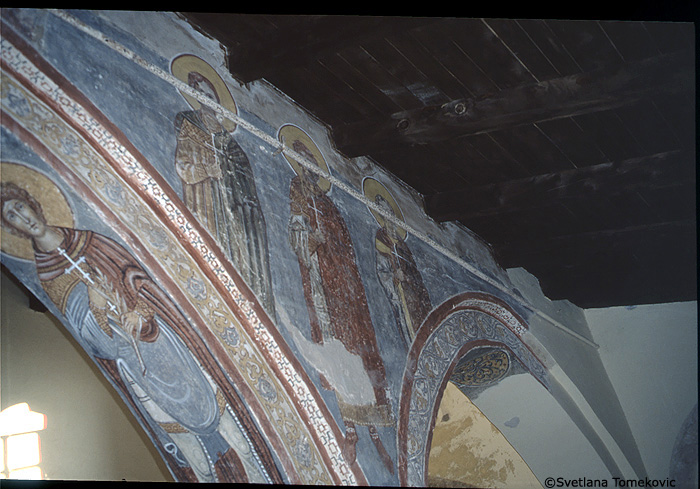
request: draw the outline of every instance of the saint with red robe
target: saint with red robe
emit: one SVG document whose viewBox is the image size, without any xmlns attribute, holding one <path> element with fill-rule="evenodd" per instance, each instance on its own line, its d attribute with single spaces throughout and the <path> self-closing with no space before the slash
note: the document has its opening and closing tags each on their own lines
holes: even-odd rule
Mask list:
<svg viewBox="0 0 700 489">
<path fill-rule="evenodd" d="M 292 248 L 297 255 L 311 328 L 311 340 L 319 344 L 333 340 L 339 341 L 347 351 L 360 357 L 365 371 L 373 387 L 374 397 L 370 402 L 363 403 L 351 402 L 342 398 L 336 388 L 339 409 L 346 427 L 346 438 L 344 444 L 344 454 L 350 464 L 355 461 L 356 425 L 367 426 L 371 436 L 387 469 L 393 472 L 393 465 L 377 433 L 376 426 L 394 426 L 394 420 L 387 392 L 386 372 L 380 353 L 361 277 L 356 262 L 350 234 L 346 224 L 338 209 L 320 186 L 318 176 L 302 166 L 299 173 L 291 182 L 290 191 L 291 218 L 289 225 L 289 239 Z M 295 140 L 292 147 L 296 152 L 315 162 L 315 158 L 302 141 Z M 326 382 L 328 388 L 334 388 Z"/>
</svg>

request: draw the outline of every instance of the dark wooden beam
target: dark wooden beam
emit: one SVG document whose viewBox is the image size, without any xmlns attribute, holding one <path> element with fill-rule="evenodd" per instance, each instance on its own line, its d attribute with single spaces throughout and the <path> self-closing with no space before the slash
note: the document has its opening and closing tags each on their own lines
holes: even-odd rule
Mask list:
<svg viewBox="0 0 700 489">
<path fill-rule="evenodd" d="M 432 106 L 396 113 L 379 122 L 358 123 L 332 128 L 337 149 L 348 157 L 367 155 L 393 144 L 422 144 L 442 141 L 458 137 L 491 132 L 506 128 L 617 108 L 636 102 L 651 94 L 660 93 L 694 93 L 694 58 L 692 53 L 680 52 L 655 57 L 632 63 L 623 63 L 614 69 L 606 68 L 513 88 L 475 98 L 458 99 L 439 106 Z"/>
<path fill-rule="evenodd" d="M 228 67 L 233 76 L 245 84 L 263 78 L 273 82 L 278 73 L 285 73 L 341 51 L 348 46 L 370 41 L 438 21 L 432 18 L 330 15 L 254 15 L 232 14 L 208 14 L 185 12 L 184 16 L 197 28 L 209 34 L 228 48 Z"/>
<path fill-rule="evenodd" d="M 264 78 L 274 82 L 276 74 L 303 67 L 335 52 L 360 38 L 371 35 L 381 30 L 382 19 L 378 17 L 368 17 L 348 18 L 344 16 L 321 16 L 290 29 L 281 29 L 278 35 L 265 39 L 260 39 L 254 48 L 245 53 L 231 49 L 228 58 L 228 67 L 234 76 L 245 83 Z"/>
<path fill-rule="evenodd" d="M 593 202 L 598 197 L 607 198 L 634 193 L 695 184 L 695 156 L 678 150 L 619 162 L 607 163 L 520 179 L 457 191 L 438 193 L 424 196 L 426 212 L 434 219 L 441 222 L 456 220 L 467 222 L 471 219 L 541 208 L 557 204 Z"/>
<path fill-rule="evenodd" d="M 616 261 L 632 260 L 636 262 L 663 261 L 665 257 L 678 258 L 682 252 L 685 264 L 694 272 L 694 254 L 696 238 L 696 220 L 687 220 L 657 223 L 617 229 L 608 229 L 557 236 L 544 237 L 540 236 L 522 236 L 511 241 L 494 247 L 496 253 L 503 261 L 502 265 L 507 268 L 516 266 L 515 261 L 539 262 L 543 264 L 560 262 L 567 258 L 570 266 L 589 266 L 594 262 L 597 268 L 605 257 L 613 259 L 607 264 L 614 267 Z"/>
<path fill-rule="evenodd" d="M 566 299 L 582 308 L 630 305 L 697 300 L 697 270 L 696 225 L 695 219 L 651 225 L 560 236 L 550 239 L 524 236 L 517 240 L 494 248 L 498 263 L 505 268 L 522 267 L 537 277 L 546 296 L 553 300 Z"/>
</svg>

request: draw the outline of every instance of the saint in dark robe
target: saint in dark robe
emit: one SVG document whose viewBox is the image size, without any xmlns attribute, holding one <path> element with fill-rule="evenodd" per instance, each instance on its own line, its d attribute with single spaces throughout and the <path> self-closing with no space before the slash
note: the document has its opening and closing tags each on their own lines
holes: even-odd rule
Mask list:
<svg viewBox="0 0 700 489">
<path fill-rule="evenodd" d="M 355 461 L 356 425 L 367 426 L 384 464 L 393 474 L 393 464 L 376 431 L 376 426 L 391 426 L 395 423 L 387 393 L 386 371 L 379 350 L 362 281 L 357 267 L 349 230 L 336 206 L 318 184 L 318 175 L 301 166 L 300 174 L 293 179 L 290 186 L 291 216 L 289 227 L 290 243 L 298 258 L 304 293 L 310 320 L 312 341 L 321 344 L 332 339 L 340 341 L 347 351 L 360 357 L 373 388 L 374 398 L 372 403 L 360 404 L 348 402 L 336 391 L 340 412 L 346 427 L 346 436 L 343 446 L 344 455 L 350 464 Z M 293 149 L 310 160 L 315 161 L 314 155 L 298 140 L 293 143 Z M 325 381 L 326 387 L 332 390 L 332 386 Z"/>
<path fill-rule="evenodd" d="M 274 303 L 268 259 L 268 247 L 265 223 L 257 192 L 253 171 L 248 157 L 229 131 L 225 128 L 216 112 L 203 103 L 199 109 L 179 113 L 176 117 L 177 144 L 175 156 L 175 169 L 182 182 L 184 203 L 217 241 L 244 280 L 259 299 L 264 309 L 274 318 Z M 197 72 L 190 72 L 188 79 L 189 85 L 217 102 L 219 101 L 215 88 L 207 79 Z"/>
<path fill-rule="evenodd" d="M 411 345 L 418 329 L 430 311 L 431 307 L 430 298 L 414 259 L 411 251 L 394 223 L 386 219 L 377 231 L 375 239 L 377 276 L 385 291 L 388 298 L 401 335 L 407 348 Z M 382 195 L 377 194 L 374 201 L 385 211 L 395 215 L 392 207 Z"/>
<path fill-rule="evenodd" d="M 112 376 L 116 385 L 122 388 L 127 399 L 145 419 L 149 418 L 169 440 L 162 447 L 179 465 L 172 468 L 177 476 L 187 480 L 267 483 L 279 480 L 279 476 L 261 462 L 261 458 L 272 459 L 261 444 L 254 444 L 222 391 L 198 362 L 176 332 L 190 329 L 186 319 L 172 301 L 154 282 L 134 258 L 118 243 L 92 231 L 50 226 L 45 222 L 40 204 L 25 190 L 10 182 L 2 182 L 2 224 L 8 231 L 32 240 L 37 274 L 41 286 L 66 320 L 67 325 L 86 351 Z"/>
</svg>

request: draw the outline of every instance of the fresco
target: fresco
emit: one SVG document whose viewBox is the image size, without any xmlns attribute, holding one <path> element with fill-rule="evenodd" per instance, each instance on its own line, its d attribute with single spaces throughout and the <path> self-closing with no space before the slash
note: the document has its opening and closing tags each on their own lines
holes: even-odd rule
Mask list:
<svg viewBox="0 0 700 489">
<path fill-rule="evenodd" d="M 258 452 L 249 455 L 263 464 L 270 480 L 313 484 L 363 480 L 362 472 L 349 469 L 339 453 L 337 425 L 279 337 L 271 336 L 261 321 L 270 321 L 239 285 L 241 278 L 214 253 L 218 248 L 190 216 L 173 190 L 168 188 L 147 161 L 120 131 L 66 80 L 41 61 L 36 65 L 23 54 L 33 51 L 18 38 L 8 41 L 9 29 L 3 29 L 2 109 L 3 113 L 3 182 L 10 181 L 16 161 L 41 172 L 59 188 L 52 193 L 70 196 L 71 205 L 49 205 L 46 215 L 48 225 L 80 230 L 80 237 L 90 232 L 121 242 L 123 256 L 131 255 L 147 277 L 163 289 L 161 299 L 175 305 L 182 315 L 171 315 L 157 330 L 174 331 L 175 336 L 162 333 L 163 348 L 186 354 L 181 361 L 200 377 L 199 388 L 207 387 L 200 379 L 213 379 L 225 396 L 215 396 L 218 416 L 228 413 L 218 410 L 236 405 L 235 415 Z M 232 454 L 217 458 L 217 451 L 227 454 L 225 438 L 215 434 L 210 457 L 191 463 L 183 454 L 184 449 L 171 438 L 187 438 L 179 433 L 168 433 L 158 422 L 167 411 L 155 403 L 151 412 L 134 399 L 149 391 L 144 383 L 132 382 L 140 373 L 146 377 L 157 372 L 140 340 L 133 339 L 140 348 L 127 347 L 131 368 L 128 379 L 118 370 L 110 370 L 99 355 L 94 357 L 149 434 L 178 480 L 199 480 L 193 466 L 202 463 L 199 477 L 223 481 L 242 476 Z M 14 236 L 3 226 L 3 263 L 59 317 L 79 341 L 83 341 L 76 326 L 53 301 L 38 279 L 31 245 L 25 239 L 23 255 L 4 251 Z M 94 291 L 86 296 L 89 303 L 107 303 Z M 98 284 L 97 272 L 109 277 L 105 270 L 84 273 Z M 89 258 L 69 254 L 76 264 L 88 262 Z M 94 306 L 87 318 L 102 316 Z M 135 296 L 126 301 L 126 313 L 134 304 Z M 187 388 L 189 379 L 181 375 L 182 388 Z M 116 296 L 111 298 L 116 310 L 121 306 Z M 163 361 L 158 352 L 153 361 L 157 364 Z M 72 276 L 83 277 L 76 266 Z M 199 375 L 193 361 L 205 370 Z M 35 181 L 34 176 L 14 181 Z M 42 195 L 44 191 L 38 188 L 31 194 Z M 147 368 L 140 370 L 139 356 Z M 88 344 L 84 345 L 88 352 L 96 351 Z M 100 327 L 95 333 L 107 334 Z M 87 292 L 76 296 L 85 299 Z"/>
<path fill-rule="evenodd" d="M 246 282 L 256 294 L 269 314 L 274 317 L 274 305 L 269 267 L 266 228 L 257 193 L 255 179 L 249 159 L 232 134 L 235 129 L 235 124 L 221 117 L 209 107 L 188 96 L 184 95 L 193 110 L 177 113 L 175 120 L 177 142 L 175 153 L 175 169 L 182 182 L 183 201 L 216 240 Z M 235 112 L 235 102 L 223 81 L 213 68 L 197 56 L 183 55 L 173 60 L 171 67 L 173 74 L 207 97 Z"/>
<path fill-rule="evenodd" d="M 537 356 L 533 354 L 521 339 L 528 327 L 513 310 L 496 298 L 480 293 L 466 293 L 455 297 L 434 309 L 424 323 L 412 347 L 403 387 L 400 424 L 398 435 L 401 457 L 400 466 L 401 483 L 405 485 L 420 485 L 426 480 L 432 432 L 446 380 L 451 378 L 454 384 L 480 387 L 487 383 L 495 383 L 508 373 L 508 365 L 499 354 L 485 362 L 479 360 L 479 356 L 484 354 L 483 350 L 503 353 L 508 359 L 508 352 L 547 388 L 549 383 L 548 372 Z"/>
<path fill-rule="evenodd" d="M 183 470 L 179 475 L 190 480 L 204 482 L 219 481 L 265 483 L 282 480 L 271 463 L 272 457 L 265 445 L 255 446 L 223 392 L 200 366 L 177 332 L 190 330 L 184 315 L 134 258 L 119 243 L 91 231 L 53 225 L 45 219 L 43 209 L 65 207 L 65 201 L 54 202 L 61 194 L 50 186 L 50 181 L 29 168 L 5 163 L 0 196 L 3 229 L 12 235 L 31 243 L 34 264 L 40 285 L 65 319 L 65 324 L 87 352 L 98 361 L 141 413 L 161 429 L 160 440 L 164 450 L 190 471 Z M 3 246 L 3 252 L 12 254 L 15 245 Z M 72 216 L 62 216 L 64 221 L 72 222 Z"/>
<path fill-rule="evenodd" d="M 142 82 L 132 63 L 107 50 L 95 58 L 101 47 L 53 15 L 33 16 L 23 9 L 3 35 L 3 96 L 4 156 L 13 157 L 3 165 L 3 184 L 7 191 L 2 260 L 44 298 L 111 380 L 140 419 L 177 479 L 211 481 L 398 484 L 401 453 L 397 444 L 400 396 L 406 357 L 434 303 L 476 283 L 467 273 L 453 274 L 450 284 L 426 282 L 409 235 L 386 214 L 403 223 L 406 215 L 391 179 L 374 173 L 359 176 L 359 193 L 377 208 L 347 197 L 337 186 L 347 178 L 336 171 L 337 157 L 311 125 L 263 121 L 241 107 L 251 104 L 211 58 L 176 50 L 166 59 L 143 50 L 182 85 Z M 133 79 L 129 95 L 116 103 L 104 103 L 95 84 L 106 79 L 119 83 Z M 283 152 L 243 131 L 237 118 L 243 114 L 293 153 Z M 13 235 L 13 222 L 33 211 L 32 223 L 47 234 L 30 239 Z M 84 55 L 66 57 L 63 50 L 45 60 L 37 50 L 73 42 Z M 431 267 L 451 268 L 444 257 L 431 256 Z M 101 74 L 84 75 L 91 62 L 101 62 Z M 56 35 L 55 42 L 33 39 L 37 35 Z M 32 203 L 32 197 L 46 210 L 44 219 Z M 144 98 L 157 85 L 160 91 L 157 98 Z M 327 179 L 306 167 L 310 163 L 327 175 Z M 95 22 L 89 13 L 79 13 L 80 19 Z M 228 112 L 211 109 L 208 99 Z M 12 193 L 12 184 L 29 193 Z"/>
<path fill-rule="evenodd" d="M 472 487 L 538 489 L 543 488 L 528 466 L 501 433 L 453 383 L 447 383 L 437 416 L 432 438 L 428 474 L 429 486 Z"/>
<path fill-rule="evenodd" d="M 389 472 L 394 473 L 393 463 L 376 430 L 376 426 L 393 426 L 394 418 L 388 398 L 385 366 L 380 353 L 365 293 L 357 266 L 349 230 L 334 203 L 326 194 L 331 183 L 296 163 L 293 167 L 297 173 L 290 185 L 290 202 L 289 243 L 298 259 L 302 285 L 311 323 L 311 340 L 318 344 L 337 341 L 351 354 L 361 358 L 363 370 L 360 374 L 368 379 L 372 387 L 372 395 L 362 399 L 348 399 L 336 391 L 338 404 L 346 431 L 342 452 L 350 464 L 356 460 L 357 425 L 366 427 L 381 459 Z M 319 150 L 305 134 L 293 126 L 285 126 L 280 131 L 280 138 L 297 152 L 327 169 Z M 349 372 L 351 376 L 335 379 L 321 379 L 325 389 L 334 390 L 334 384 L 354 384 L 356 372 Z"/>
<path fill-rule="evenodd" d="M 416 332 L 432 308 L 430 298 L 414 259 L 410 248 L 406 242 L 407 232 L 372 209 L 370 209 L 379 226 L 375 238 L 377 276 L 386 293 L 396 320 L 398 331 L 408 349 L 414 340 Z M 395 199 L 387 188 L 375 179 L 367 177 L 363 182 L 363 193 L 369 200 L 374 202 L 387 213 L 402 221 L 402 213 Z"/>
<path fill-rule="evenodd" d="M 487 249 L 463 230 L 430 223 L 416 194 L 367 161 L 346 161 L 335 151 L 326 127 L 266 84 L 241 85 L 228 74 L 218 45 L 183 26 L 173 14 L 153 13 L 154 19 L 176 27 L 172 38 L 136 35 L 109 14 L 87 11 L 60 13 L 16 9 L 4 12 L 2 38 L 2 263 L 48 306 L 100 367 L 140 422 L 178 480 L 323 485 L 425 485 L 432 430 L 445 384 L 451 380 L 466 395 L 475 396 L 511 375 L 526 373 L 548 388 L 551 359 L 528 329 L 528 311 L 505 292 L 509 285 Z M 475 275 L 414 232 L 406 232 L 410 224 L 486 272 Z M 90 35 L 89 29 L 100 29 L 111 42 Z"/>
</svg>

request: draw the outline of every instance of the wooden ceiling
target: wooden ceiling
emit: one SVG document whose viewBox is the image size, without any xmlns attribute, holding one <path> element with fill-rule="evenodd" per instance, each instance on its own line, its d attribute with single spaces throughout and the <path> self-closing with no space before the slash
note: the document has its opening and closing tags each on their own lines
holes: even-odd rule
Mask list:
<svg viewBox="0 0 700 489">
<path fill-rule="evenodd" d="M 505 20 L 469 18 L 255 15 L 191 12 L 180 14 L 226 47 L 231 74 L 244 83 L 265 79 L 330 127 L 338 150 L 347 157 L 367 156 L 424 195 L 426 212 L 437 221 L 458 221 L 489 243 L 502 267 L 523 267 L 536 276 L 549 299 L 566 299 L 583 308 L 696 300 L 695 69 L 693 23 L 622 21 Z"/>
</svg>

